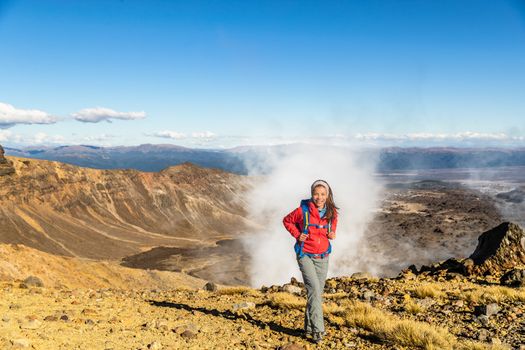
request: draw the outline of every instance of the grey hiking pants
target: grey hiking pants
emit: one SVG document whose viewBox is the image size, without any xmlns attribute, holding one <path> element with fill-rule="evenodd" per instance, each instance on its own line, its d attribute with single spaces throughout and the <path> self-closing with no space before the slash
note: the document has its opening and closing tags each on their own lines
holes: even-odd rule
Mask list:
<svg viewBox="0 0 525 350">
<path fill-rule="evenodd" d="M 307 292 L 307 304 L 305 312 L 305 321 L 304 323 L 305 331 L 309 333 L 316 332 L 325 332 L 322 305 L 323 301 L 322 296 L 327 275 L 328 269 L 329 256 L 322 259 L 314 259 L 305 255 L 301 258 L 297 260 Z"/>
</svg>

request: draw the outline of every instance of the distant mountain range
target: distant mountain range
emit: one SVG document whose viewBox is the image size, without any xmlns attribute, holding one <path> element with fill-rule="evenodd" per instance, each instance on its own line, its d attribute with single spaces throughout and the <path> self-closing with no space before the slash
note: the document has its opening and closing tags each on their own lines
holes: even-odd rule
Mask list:
<svg viewBox="0 0 525 350">
<path fill-rule="evenodd" d="M 222 150 L 216 149 L 194 149 L 165 144 L 144 144 L 137 146 L 103 147 L 86 145 L 47 147 L 5 148 L 6 155 L 57 161 L 85 167 L 100 169 L 136 169 L 142 171 L 159 171 L 173 165 L 190 162 L 200 166 L 220 169 L 239 174 L 246 174 L 250 171 L 263 174 L 270 170 L 264 159 L 267 155 L 279 156 L 289 152 L 304 151 L 304 147 L 314 147 L 305 145 L 289 145 L 240 147 Z M 400 148 L 394 147 L 390 148 L 360 150 L 358 155 L 366 158 L 377 157 L 377 171 L 384 172 L 423 169 L 478 168 L 509 166 L 525 166 L 525 148 Z"/>
</svg>

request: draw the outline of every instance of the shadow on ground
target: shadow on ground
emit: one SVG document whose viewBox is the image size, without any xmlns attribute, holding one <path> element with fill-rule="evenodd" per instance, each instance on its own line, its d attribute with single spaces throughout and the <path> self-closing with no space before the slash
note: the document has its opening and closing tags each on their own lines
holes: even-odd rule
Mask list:
<svg viewBox="0 0 525 350">
<path fill-rule="evenodd" d="M 282 326 L 272 321 L 268 322 L 263 321 L 253 318 L 251 315 L 243 313 L 235 313 L 229 310 L 224 311 L 220 311 L 216 309 L 209 309 L 201 307 L 195 307 L 181 303 L 176 303 L 164 301 L 148 300 L 149 303 L 153 306 L 175 308 L 181 310 L 185 310 L 190 312 L 195 311 L 201 312 L 205 314 L 232 320 L 242 319 L 259 328 L 264 329 L 268 328 L 273 331 L 278 332 L 297 337 L 302 337 L 304 333 L 302 329 L 294 329 Z"/>
</svg>

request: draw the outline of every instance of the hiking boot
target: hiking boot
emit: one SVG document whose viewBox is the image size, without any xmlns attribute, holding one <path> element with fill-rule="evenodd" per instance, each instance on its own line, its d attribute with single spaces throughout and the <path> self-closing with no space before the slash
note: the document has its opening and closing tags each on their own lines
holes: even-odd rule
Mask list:
<svg viewBox="0 0 525 350">
<path fill-rule="evenodd" d="M 313 332 L 312 337 L 313 342 L 317 344 L 319 344 L 323 339 L 323 332 Z"/>
<path fill-rule="evenodd" d="M 303 331 L 303 335 L 304 339 L 307 339 L 313 335 L 313 332 L 311 331 L 305 331 L 307 330 Z"/>
</svg>

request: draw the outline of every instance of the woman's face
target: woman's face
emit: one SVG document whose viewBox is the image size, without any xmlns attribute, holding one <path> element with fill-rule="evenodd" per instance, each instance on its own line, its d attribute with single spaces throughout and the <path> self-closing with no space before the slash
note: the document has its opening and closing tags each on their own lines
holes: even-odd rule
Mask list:
<svg viewBox="0 0 525 350">
<path fill-rule="evenodd" d="M 323 208 L 325 205 L 327 198 L 328 194 L 326 188 L 323 186 L 316 186 L 314 189 L 312 196 L 312 199 L 317 208 Z"/>
</svg>

